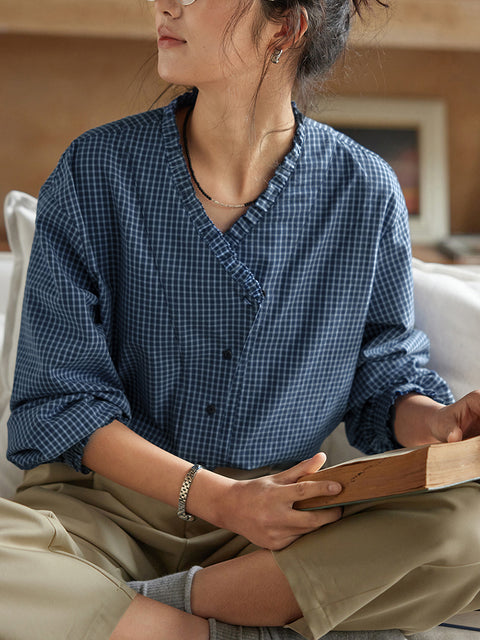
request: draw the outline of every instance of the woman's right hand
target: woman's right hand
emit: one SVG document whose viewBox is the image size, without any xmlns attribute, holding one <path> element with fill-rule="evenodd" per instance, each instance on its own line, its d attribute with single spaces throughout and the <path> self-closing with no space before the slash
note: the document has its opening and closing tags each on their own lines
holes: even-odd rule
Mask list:
<svg viewBox="0 0 480 640">
<path fill-rule="evenodd" d="M 242 535 L 259 547 L 278 551 L 306 533 L 339 519 L 342 514 L 341 508 L 331 508 L 314 511 L 300 511 L 293 508 L 295 501 L 316 496 L 338 494 L 342 490 L 340 485 L 326 481 L 296 482 L 301 476 L 317 471 L 325 462 L 327 456 L 321 453 L 285 471 L 258 479 L 238 481 L 204 469 L 197 474 L 188 494 L 187 511 L 216 525 Z M 84 452 L 83 463 L 92 470 L 124 486 L 177 508 L 179 489 L 187 471 L 191 468 L 191 464 L 153 445 L 118 421 L 97 430 L 90 439 Z"/>
<path fill-rule="evenodd" d="M 341 518 L 343 510 L 339 507 L 310 511 L 302 511 L 292 508 L 296 501 L 312 497 L 337 495 L 343 488 L 337 483 L 326 481 L 306 481 L 297 483 L 298 479 L 307 474 L 316 472 L 325 463 L 326 457 L 322 452 L 312 458 L 302 462 L 288 470 L 272 475 L 250 480 L 236 481 L 229 490 L 228 504 L 223 504 L 224 522 L 222 526 L 242 535 L 257 546 L 272 550 L 279 550 L 285 547 L 303 535 Z"/>
</svg>

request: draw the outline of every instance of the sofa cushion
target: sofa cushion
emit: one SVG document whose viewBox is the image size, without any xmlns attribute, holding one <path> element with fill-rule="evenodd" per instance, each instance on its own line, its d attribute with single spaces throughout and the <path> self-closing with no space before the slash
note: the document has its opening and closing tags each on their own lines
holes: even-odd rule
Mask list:
<svg viewBox="0 0 480 640">
<path fill-rule="evenodd" d="M 479 338 L 480 316 L 480 271 L 465 267 L 427 263 L 414 259 L 413 268 L 416 325 L 428 335 L 431 345 L 431 355 L 429 367 L 437 371 L 449 383 L 456 400 L 469 392 L 480 387 L 480 342 Z"/>
<path fill-rule="evenodd" d="M 5 459 L 7 444 L 7 421 L 10 413 L 9 404 L 13 381 L 23 298 L 27 270 L 35 225 L 36 199 L 26 194 L 16 191 L 11 191 L 6 197 L 4 209 L 4 215 L 7 234 L 13 257 L 13 267 L 5 317 L 5 330 L 0 365 L 0 497 L 10 497 L 21 479 L 21 471 Z"/>
</svg>

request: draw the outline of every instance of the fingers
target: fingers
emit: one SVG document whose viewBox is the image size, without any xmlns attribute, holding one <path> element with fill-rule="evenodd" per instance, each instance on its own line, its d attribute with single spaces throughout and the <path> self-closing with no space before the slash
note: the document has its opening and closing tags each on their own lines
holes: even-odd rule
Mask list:
<svg viewBox="0 0 480 640">
<path fill-rule="evenodd" d="M 296 532 L 302 535 L 317 529 L 325 525 L 333 523 L 342 518 L 343 514 L 343 507 L 329 507 L 324 509 L 306 510 L 305 511 L 292 509 L 291 522 L 289 523 L 292 530 L 296 529 Z"/>
<path fill-rule="evenodd" d="M 313 527 L 308 530 L 310 531 L 317 529 L 328 524 L 331 524 L 341 519 L 343 515 L 343 509 L 340 507 L 334 507 L 325 509 L 307 512 L 306 515 L 312 516 L 312 521 L 309 526 L 313 525 Z"/>
<path fill-rule="evenodd" d="M 463 438 L 463 431 L 457 426 L 455 426 L 447 433 L 446 442 L 458 442 L 462 440 Z"/>
<path fill-rule="evenodd" d="M 292 508 L 295 502 L 317 496 L 330 496 L 338 494 L 342 491 L 342 485 L 328 480 L 296 482 L 299 477 L 315 472 L 325 463 L 326 457 L 322 452 L 281 473 L 250 480 L 240 481 L 235 485 L 237 494 L 235 511 L 231 514 L 232 522 L 227 524 L 227 528 L 242 534 L 255 544 L 261 547 L 276 550 L 283 548 L 301 536 L 326 524 L 330 524 L 342 517 L 342 508 L 331 508 L 313 511 L 303 511 Z"/>
<path fill-rule="evenodd" d="M 302 462 L 288 470 L 270 477 L 280 492 L 277 495 L 278 499 L 290 508 L 295 502 L 315 497 L 324 496 L 332 496 L 340 494 L 343 489 L 342 485 L 337 482 L 331 481 L 327 479 L 323 480 L 306 481 L 298 482 L 298 479 L 302 477 L 319 470 L 319 466 L 324 464 L 326 457 L 324 453 L 319 453 L 312 458 Z"/>
<path fill-rule="evenodd" d="M 307 481 L 295 483 L 288 486 L 288 499 L 291 504 L 306 499 L 321 496 L 331 496 L 340 494 L 343 489 L 342 485 L 337 482 L 327 480 L 322 481 Z M 285 491 L 285 497 L 287 497 L 287 491 Z"/>
<path fill-rule="evenodd" d="M 316 481 L 299 483 L 285 487 L 281 487 L 285 498 L 288 490 L 288 504 L 283 513 L 282 526 L 289 531 L 298 535 L 302 535 L 308 533 L 325 525 L 334 522 L 342 517 L 344 510 L 340 507 L 330 507 L 322 509 L 304 510 L 294 508 L 294 503 L 300 500 L 313 497 L 339 495 L 343 489 L 339 483 L 327 481 Z"/>
<path fill-rule="evenodd" d="M 277 530 L 270 532 L 270 536 L 266 548 L 273 550 L 279 550 L 287 546 L 302 536 L 311 532 L 317 530 L 326 525 L 331 524 L 341 519 L 343 515 L 343 509 L 339 507 L 333 507 L 319 510 L 307 511 L 296 511 L 291 508 L 291 516 L 285 521 L 285 530 Z"/>
<path fill-rule="evenodd" d="M 440 441 L 455 442 L 480 434 L 480 391 L 476 390 L 468 394 L 453 404 L 442 407 L 436 414 L 436 420 L 433 424 L 432 428 L 432 432 Z"/>
<path fill-rule="evenodd" d="M 480 435 L 480 390 L 475 390 L 466 395 L 460 402 L 462 403 L 462 409 L 459 421 L 458 422 L 458 426 L 462 431 L 464 439 Z"/>
<path fill-rule="evenodd" d="M 316 472 L 325 464 L 326 458 L 326 453 L 320 452 L 311 458 L 303 461 L 291 468 L 276 474 L 276 478 L 283 484 L 295 483 L 300 477 Z"/>
</svg>

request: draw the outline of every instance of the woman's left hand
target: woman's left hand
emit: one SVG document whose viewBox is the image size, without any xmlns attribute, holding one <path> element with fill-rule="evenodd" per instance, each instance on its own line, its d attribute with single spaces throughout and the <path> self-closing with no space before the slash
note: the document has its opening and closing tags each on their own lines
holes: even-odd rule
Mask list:
<svg viewBox="0 0 480 640">
<path fill-rule="evenodd" d="M 476 390 L 468 394 L 453 404 L 440 408 L 436 413 L 432 425 L 432 435 L 442 442 L 454 442 L 463 440 L 480 434 L 480 390 Z"/>
<path fill-rule="evenodd" d="M 412 447 L 439 442 L 454 442 L 463 440 L 480 434 L 480 389 L 468 394 L 453 404 L 445 406 L 427 397 L 414 393 L 399 398 L 396 403 L 395 434 L 397 440 L 403 447 Z"/>
</svg>

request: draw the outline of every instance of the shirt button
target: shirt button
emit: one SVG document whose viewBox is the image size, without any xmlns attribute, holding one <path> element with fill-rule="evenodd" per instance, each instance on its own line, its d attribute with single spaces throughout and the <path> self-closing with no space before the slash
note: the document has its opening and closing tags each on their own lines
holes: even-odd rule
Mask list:
<svg viewBox="0 0 480 640">
<path fill-rule="evenodd" d="M 231 360 L 233 356 L 232 351 L 229 349 L 225 349 L 222 353 L 223 358 L 226 360 Z"/>
<path fill-rule="evenodd" d="M 211 416 L 215 414 L 216 412 L 216 406 L 212 404 L 208 404 L 206 408 L 206 413 Z"/>
</svg>

